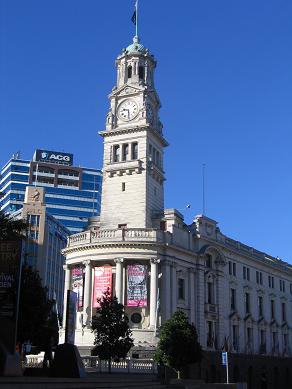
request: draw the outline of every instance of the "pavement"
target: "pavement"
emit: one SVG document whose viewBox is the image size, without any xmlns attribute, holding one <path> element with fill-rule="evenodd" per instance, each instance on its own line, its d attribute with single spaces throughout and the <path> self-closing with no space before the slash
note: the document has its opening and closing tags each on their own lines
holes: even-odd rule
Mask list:
<svg viewBox="0 0 292 389">
<path fill-rule="evenodd" d="M 109 388 L 150 389 L 163 389 L 167 386 L 159 383 L 156 376 L 148 374 L 119 374 L 89 373 L 86 378 L 77 379 L 75 378 L 64 378 L 42 377 L 0 377 L 0 388 L 3 389 L 80 389 L 105 389 Z"/>
</svg>

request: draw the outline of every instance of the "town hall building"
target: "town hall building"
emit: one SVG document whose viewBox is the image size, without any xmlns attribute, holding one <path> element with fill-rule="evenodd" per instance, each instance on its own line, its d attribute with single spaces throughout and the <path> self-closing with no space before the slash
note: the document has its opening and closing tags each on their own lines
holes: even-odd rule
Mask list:
<svg viewBox="0 0 292 389">
<path fill-rule="evenodd" d="M 91 318 L 97 307 L 97 299 L 108 286 L 125 307 L 136 346 L 155 347 L 159 338 L 159 328 L 176 310 L 183 310 L 197 329 L 200 343 L 204 350 L 227 350 L 233 353 L 266 355 L 286 357 L 291 356 L 292 344 L 292 266 L 284 262 L 228 237 L 221 232 L 216 221 L 204 215 L 196 216 L 191 226 L 186 224 L 182 215 L 177 209 L 164 209 L 164 183 L 166 175 L 163 164 L 164 150 L 168 145 L 159 116 L 161 104 L 155 87 L 154 76 L 156 61 L 151 52 L 140 43 L 139 38 L 135 36 L 132 43 L 116 58 L 117 84 L 110 94 L 110 109 L 106 117 L 105 130 L 99 133 L 104 142 L 103 175 L 100 218 L 92 218 L 87 230 L 69 237 L 67 246 L 63 251 L 66 258 L 65 289 L 75 290 L 78 294 L 77 316 L 75 342 L 80 348 L 93 348 L 93 334 L 90 328 Z"/>
</svg>

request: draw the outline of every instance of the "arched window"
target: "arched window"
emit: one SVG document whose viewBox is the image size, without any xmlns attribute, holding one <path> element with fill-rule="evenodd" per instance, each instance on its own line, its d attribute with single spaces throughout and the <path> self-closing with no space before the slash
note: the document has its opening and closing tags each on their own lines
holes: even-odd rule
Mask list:
<svg viewBox="0 0 292 389">
<path fill-rule="evenodd" d="M 128 78 L 131 78 L 132 76 L 132 66 L 128 66 L 127 70 L 127 74 Z"/>
</svg>

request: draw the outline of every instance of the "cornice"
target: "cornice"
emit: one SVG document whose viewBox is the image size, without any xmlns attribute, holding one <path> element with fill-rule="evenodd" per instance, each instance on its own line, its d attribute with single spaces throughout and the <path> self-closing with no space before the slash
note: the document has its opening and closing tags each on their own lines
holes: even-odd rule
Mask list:
<svg viewBox="0 0 292 389">
<path fill-rule="evenodd" d="M 98 249 L 98 250 L 106 248 L 117 248 L 122 247 L 137 248 L 137 247 L 141 248 L 145 247 L 146 248 L 152 247 L 150 246 L 163 247 L 165 243 L 151 242 L 140 242 L 142 243 L 136 242 L 101 242 L 99 243 L 93 243 L 70 247 L 65 249 L 62 251 L 63 255 L 67 255 L 75 252 L 90 251 L 88 250 Z"/>
</svg>

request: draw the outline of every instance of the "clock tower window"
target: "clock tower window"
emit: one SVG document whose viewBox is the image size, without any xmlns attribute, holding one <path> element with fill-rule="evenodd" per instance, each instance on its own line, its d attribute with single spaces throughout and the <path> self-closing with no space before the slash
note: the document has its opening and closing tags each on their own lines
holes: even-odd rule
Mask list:
<svg viewBox="0 0 292 389">
<path fill-rule="evenodd" d="M 128 78 L 132 78 L 132 66 L 130 66 L 132 65 L 128 66 L 127 70 L 127 74 Z"/>
<path fill-rule="evenodd" d="M 139 79 L 142 79 L 143 81 L 144 77 L 144 67 L 143 66 L 139 66 Z"/>
<path fill-rule="evenodd" d="M 118 145 L 114 145 L 113 148 L 113 162 L 119 162 L 120 158 L 120 146 Z"/>
<path fill-rule="evenodd" d="M 122 147 L 122 160 L 124 161 L 128 160 L 129 149 L 129 145 L 127 144 L 123 144 Z"/>
<path fill-rule="evenodd" d="M 138 158 L 138 144 L 139 143 L 135 142 L 133 143 L 132 144 L 132 160 L 137 160 Z"/>
</svg>

